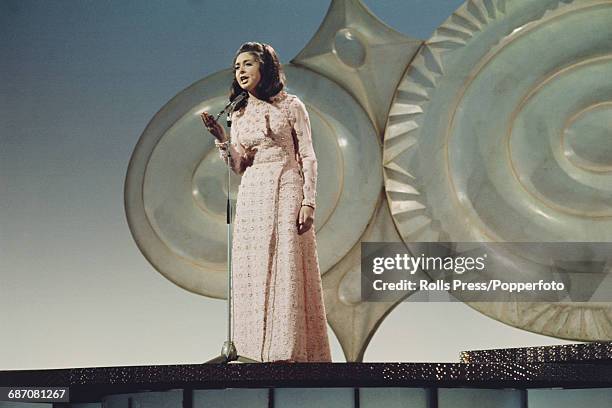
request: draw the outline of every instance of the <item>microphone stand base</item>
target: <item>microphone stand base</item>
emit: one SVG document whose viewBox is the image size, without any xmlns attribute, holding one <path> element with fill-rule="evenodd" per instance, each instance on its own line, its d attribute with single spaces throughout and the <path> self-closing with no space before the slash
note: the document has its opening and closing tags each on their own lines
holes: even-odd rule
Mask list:
<svg viewBox="0 0 612 408">
<path fill-rule="evenodd" d="M 234 362 L 247 363 L 258 363 L 260 362 L 246 357 L 240 356 L 237 353 L 236 347 L 232 341 L 225 341 L 222 347 L 221 355 L 210 360 L 204 364 L 226 364 Z"/>
</svg>

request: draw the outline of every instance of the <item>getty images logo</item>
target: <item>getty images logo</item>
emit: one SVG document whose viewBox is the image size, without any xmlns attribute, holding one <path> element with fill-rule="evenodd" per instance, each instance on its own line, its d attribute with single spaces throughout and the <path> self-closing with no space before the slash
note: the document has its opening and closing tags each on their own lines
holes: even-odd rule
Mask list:
<svg viewBox="0 0 612 408">
<path fill-rule="evenodd" d="M 405 253 L 389 257 L 377 257 L 373 258 L 373 262 L 372 273 L 379 275 L 389 270 L 402 271 L 406 271 L 413 276 L 419 269 L 425 272 L 430 271 L 451 271 L 457 274 L 474 271 L 482 271 L 486 267 L 485 262 L 487 254 L 478 257 L 462 256 L 453 257 L 431 256 L 422 255 L 415 257 Z"/>
</svg>

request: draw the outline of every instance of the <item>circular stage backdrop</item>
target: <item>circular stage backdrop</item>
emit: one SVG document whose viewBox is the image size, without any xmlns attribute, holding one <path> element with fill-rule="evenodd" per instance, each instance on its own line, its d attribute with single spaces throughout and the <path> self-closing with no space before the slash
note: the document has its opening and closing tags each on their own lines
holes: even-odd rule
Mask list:
<svg viewBox="0 0 612 408">
<path fill-rule="evenodd" d="M 399 86 L 393 101 L 385 133 L 383 161 L 388 198 L 395 222 L 405 242 L 425 241 L 530 242 L 612 242 L 612 137 L 612 1 L 590 0 L 571 1 L 489 0 L 469 0 L 441 25 L 421 49 Z M 470 303 L 473 308 L 510 325 L 535 332 L 563 338 L 583 340 L 612 340 L 612 311 L 608 303 L 524 303 L 511 301 L 502 303 Z M 522 253 L 504 255 L 510 276 L 522 273 L 545 276 L 547 272 L 536 263 L 525 265 Z"/>
<path fill-rule="evenodd" d="M 125 188 L 125 205 L 129 226 L 141 251 L 153 266 L 168 279 L 189 291 L 216 298 L 224 297 L 226 292 L 226 228 L 225 215 L 227 172 L 210 135 L 203 126 L 199 113 L 205 110 L 217 114 L 226 103 L 233 72 L 226 70 L 203 79 L 183 91 L 165 105 L 153 118 L 143 133 L 133 153 L 127 173 Z M 380 149 L 372 123 L 358 103 L 338 85 L 322 76 L 307 69 L 289 65 L 284 67 L 288 82 L 288 92 L 296 94 L 304 101 L 310 115 L 319 170 L 316 226 L 319 258 L 322 274 L 338 262 L 357 243 L 373 213 L 383 184 Z M 232 196 L 234 200 L 240 176 L 233 175 Z"/>
</svg>

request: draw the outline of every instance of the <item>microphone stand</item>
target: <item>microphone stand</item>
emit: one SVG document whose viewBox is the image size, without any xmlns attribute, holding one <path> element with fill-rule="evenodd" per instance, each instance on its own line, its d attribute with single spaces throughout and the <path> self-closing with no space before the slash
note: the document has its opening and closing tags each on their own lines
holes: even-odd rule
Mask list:
<svg viewBox="0 0 612 408">
<path fill-rule="evenodd" d="M 231 132 L 228 136 L 227 161 L 226 160 L 227 175 L 227 191 L 226 214 L 227 236 L 227 332 L 227 339 L 223 344 L 220 355 L 206 362 L 206 364 L 225 364 L 233 362 L 252 363 L 258 363 L 259 361 L 253 360 L 239 355 L 233 341 L 232 324 L 232 308 L 233 304 L 232 297 L 232 235 L 231 222 L 232 218 L 230 194 L 231 182 L 231 151 L 229 147 L 231 140 Z M 248 93 L 244 92 L 231 102 L 217 115 L 216 120 L 227 110 L 227 125 L 231 128 L 231 116 L 236 105 L 243 99 L 247 97 Z"/>
</svg>

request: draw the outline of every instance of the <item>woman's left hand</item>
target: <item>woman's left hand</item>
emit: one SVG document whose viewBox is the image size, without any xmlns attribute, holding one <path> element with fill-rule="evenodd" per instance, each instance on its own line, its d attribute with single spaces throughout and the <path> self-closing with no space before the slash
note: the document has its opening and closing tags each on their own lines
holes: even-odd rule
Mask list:
<svg viewBox="0 0 612 408">
<path fill-rule="evenodd" d="M 312 227 L 314 220 L 314 210 L 311 206 L 302 205 L 302 206 L 299 212 L 298 221 L 298 234 L 300 235 L 308 231 Z"/>
</svg>

